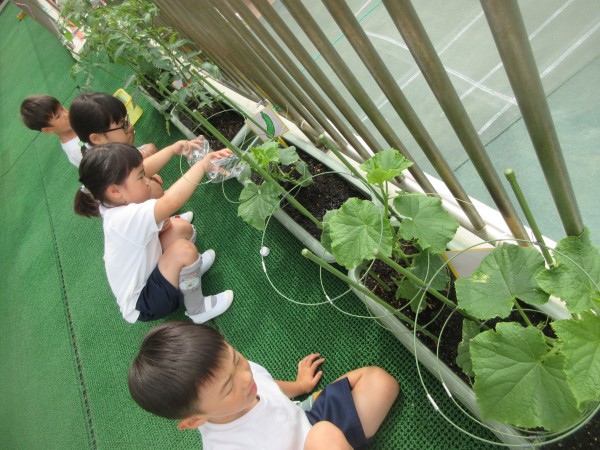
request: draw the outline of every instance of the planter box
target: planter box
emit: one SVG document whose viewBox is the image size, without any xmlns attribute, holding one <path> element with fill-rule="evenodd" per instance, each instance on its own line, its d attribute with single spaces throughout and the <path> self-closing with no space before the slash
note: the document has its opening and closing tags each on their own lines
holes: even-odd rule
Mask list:
<svg viewBox="0 0 600 450">
<path fill-rule="evenodd" d="M 286 134 L 284 139 L 301 151 L 329 167 L 350 184 L 366 196 L 373 199 L 373 194 L 358 180 L 349 171 L 343 164 L 305 141 L 300 139 L 295 136 Z M 322 246 L 320 240 L 315 238 L 293 219 L 284 211 L 280 209 L 273 213 L 273 217 L 276 219 L 298 239 L 312 252 L 326 261 L 330 263 L 335 262 L 335 258 Z"/>
<path fill-rule="evenodd" d="M 390 332 L 411 352 L 421 364 L 443 384 L 448 391 L 466 407 L 500 439 L 505 444 L 522 448 L 534 448 L 530 440 L 524 437 L 520 437 L 520 433 L 516 429 L 501 423 L 484 419 L 477 404 L 475 394 L 472 389 L 449 368 L 443 362 L 439 361 L 435 354 L 425 345 L 413 336 L 413 331 L 403 324 L 399 319 L 373 300 L 351 286 L 352 290 L 355 294 Z M 349 277 L 360 284 L 361 268 L 355 268 L 349 272 Z"/>
</svg>

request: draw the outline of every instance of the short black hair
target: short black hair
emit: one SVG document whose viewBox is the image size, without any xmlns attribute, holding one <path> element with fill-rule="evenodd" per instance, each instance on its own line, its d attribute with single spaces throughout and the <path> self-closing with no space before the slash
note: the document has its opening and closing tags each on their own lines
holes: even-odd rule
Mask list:
<svg viewBox="0 0 600 450">
<path fill-rule="evenodd" d="M 111 122 L 118 124 L 126 117 L 127 113 L 126 107 L 121 100 L 109 94 L 103 93 L 92 93 L 88 94 L 81 94 L 76 97 L 71 104 L 69 117 L 71 126 L 81 141 L 90 144 L 90 135 L 94 133 L 102 133 L 109 129 Z"/>
<path fill-rule="evenodd" d="M 208 326 L 182 321 L 170 321 L 151 330 L 144 339 L 139 352 L 130 366 L 128 377 L 129 392 L 134 401 L 145 410 L 162 417 L 170 419 L 182 419 L 201 412 L 198 405 L 200 388 L 213 380 L 217 371 L 223 366 L 228 346 L 223 336 L 216 330 Z"/>
<path fill-rule="evenodd" d="M 20 110 L 21 118 L 25 125 L 30 129 L 38 131 L 41 131 L 42 128 L 50 126 L 50 122 L 57 114 L 62 106 L 59 100 L 48 95 L 36 94 L 28 97 L 21 103 Z"/>
</svg>

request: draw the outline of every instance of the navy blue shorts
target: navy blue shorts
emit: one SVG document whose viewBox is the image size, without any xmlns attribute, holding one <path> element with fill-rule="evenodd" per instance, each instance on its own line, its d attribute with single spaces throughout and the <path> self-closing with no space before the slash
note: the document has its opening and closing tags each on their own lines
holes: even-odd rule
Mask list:
<svg viewBox="0 0 600 450">
<path fill-rule="evenodd" d="M 159 270 L 157 266 L 150 275 L 136 303 L 136 308 L 140 313 L 138 320 L 144 322 L 157 320 L 166 316 L 177 310 L 183 303 L 183 295 L 179 289 L 171 284 L 162 274 Z"/>
<path fill-rule="evenodd" d="M 309 422 L 313 425 L 320 421 L 329 421 L 342 431 L 350 445 L 354 448 L 359 448 L 363 447 L 368 443 L 354 403 L 348 378 L 346 377 L 328 385 L 318 394 L 310 410 L 305 412 Z"/>
</svg>

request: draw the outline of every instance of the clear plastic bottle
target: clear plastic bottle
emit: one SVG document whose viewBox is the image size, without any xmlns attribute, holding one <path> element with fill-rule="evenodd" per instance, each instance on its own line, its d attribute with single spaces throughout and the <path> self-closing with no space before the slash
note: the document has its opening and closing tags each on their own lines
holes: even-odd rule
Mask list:
<svg viewBox="0 0 600 450">
<path fill-rule="evenodd" d="M 244 166 L 236 155 L 232 153 L 229 157 L 213 160 L 208 172 L 206 174 L 210 182 L 218 183 L 226 180 L 230 178 L 235 177 L 240 174 Z M 200 135 L 192 141 L 200 144 L 200 148 L 192 147 L 190 153 L 187 157 L 188 162 L 191 166 L 203 158 L 207 153 L 211 151 L 210 144 L 207 138 L 202 135 Z"/>
<path fill-rule="evenodd" d="M 196 142 L 200 144 L 200 148 L 192 147 L 191 146 L 191 150 L 187 158 L 190 167 L 200 160 L 211 150 L 209 141 L 204 135 L 200 135 L 191 142 Z"/>
<path fill-rule="evenodd" d="M 212 169 L 206 174 L 210 182 L 218 183 L 237 176 L 242 172 L 244 164 L 240 160 L 235 154 L 233 154 L 225 158 L 217 159 L 211 161 L 211 165 Z"/>
</svg>

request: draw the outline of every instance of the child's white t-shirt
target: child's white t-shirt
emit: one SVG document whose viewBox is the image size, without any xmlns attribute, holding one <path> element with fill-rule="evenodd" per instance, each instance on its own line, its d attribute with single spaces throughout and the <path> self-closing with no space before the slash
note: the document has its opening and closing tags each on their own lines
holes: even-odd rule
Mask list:
<svg viewBox="0 0 600 450">
<path fill-rule="evenodd" d="M 103 219 L 104 239 L 104 259 L 107 278 L 125 320 L 131 323 L 135 323 L 139 316 L 139 311 L 135 309 L 138 298 L 151 273 L 155 269 L 162 254 L 162 250 L 159 238 L 159 232 L 162 228 L 164 222 L 156 223 L 154 215 L 155 198 L 142 203 L 108 208 L 101 205 L 100 212 Z"/>
<path fill-rule="evenodd" d="M 216 424 L 208 422 L 198 428 L 201 434 L 204 449 L 232 450 L 237 449 L 285 450 L 302 449 L 307 435 L 311 427 L 304 411 L 287 397 L 280 389 L 270 374 L 264 367 L 249 361 L 250 366 L 257 386 L 257 395 L 261 398 L 256 406 L 243 416 L 227 424 Z"/>
<path fill-rule="evenodd" d="M 69 141 L 62 143 L 61 141 L 61 145 L 69 160 L 69 161 L 78 168 L 83 156 L 81 152 L 80 140 L 77 136 Z"/>
</svg>

